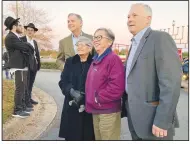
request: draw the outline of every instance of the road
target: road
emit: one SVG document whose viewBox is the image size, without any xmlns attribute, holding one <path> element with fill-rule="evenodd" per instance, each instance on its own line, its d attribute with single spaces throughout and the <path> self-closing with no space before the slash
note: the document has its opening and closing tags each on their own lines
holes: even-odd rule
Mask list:
<svg viewBox="0 0 190 144">
<path fill-rule="evenodd" d="M 58 83 L 60 79 L 60 73 L 62 72 L 45 72 L 39 71 L 41 72 L 38 72 L 35 83 L 35 85 L 46 92 L 54 98 L 56 103 L 57 103 L 58 109 L 58 111 L 54 120 L 50 126 L 48 128 L 39 138 L 39 140 L 65 140 L 63 139 L 58 137 L 59 128 L 60 124 L 60 120 L 64 97 L 61 92 L 58 86 Z M 176 134 L 174 138 L 176 140 L 188 140 L 188 93 L 181 89 L 181 93 L 177 109 L 180 123 L 180 128 L 176 129 Z M 131 140 L 131 137 L 128 129 L 127 118 L 123 118 L 125 119 L 122 119 L 122 130 L 121 139 L 124 140 Z"/>
</svg>

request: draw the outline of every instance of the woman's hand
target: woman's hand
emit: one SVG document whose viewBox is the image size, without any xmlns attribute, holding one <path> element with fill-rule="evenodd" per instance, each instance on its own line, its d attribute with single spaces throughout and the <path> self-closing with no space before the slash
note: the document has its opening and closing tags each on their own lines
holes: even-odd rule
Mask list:
<svg viewBox="0 0 190 144">
<path fill-rule="evenodd" d="M 79 103 L 84 97 L 84 93 L 77 90 L 74 90 L 72 87 L 70 90 L 70 94 L 73 99 L 76 103 Z"/>
</svg>

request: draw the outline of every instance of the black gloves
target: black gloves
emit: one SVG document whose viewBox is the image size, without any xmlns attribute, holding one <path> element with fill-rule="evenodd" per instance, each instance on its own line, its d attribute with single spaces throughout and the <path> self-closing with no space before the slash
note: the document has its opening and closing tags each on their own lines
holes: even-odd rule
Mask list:
<svg viewBox="0 0 190 144">
<path fill-rule="evenodd" d="M 70 90 L 70 94 L 73 99 L 72 104 L 73 104 L 78 106 L 80 102 L 84 97 L 85 92 L 84 94 L 84 92 L 77 91 L 79 90 L 74 90 L 72 87 Z"/>
</svg>

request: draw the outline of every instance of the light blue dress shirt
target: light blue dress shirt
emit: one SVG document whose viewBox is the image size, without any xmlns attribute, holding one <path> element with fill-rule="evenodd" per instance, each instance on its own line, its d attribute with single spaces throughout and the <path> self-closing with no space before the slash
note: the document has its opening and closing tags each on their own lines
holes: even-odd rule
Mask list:
<svg viewBox="0 0 190 144">
<path fill-rule="evenodd" d="M 147 27 L 145 28 L 135 35 L 131 40 L 132 41 L 130 53 L 127 60 L 126 72 L 125 87 L 126 92 L 128 92 L 127 85 L 127 80 L 131 66 L 134 56 L 136 52 L 141 39 L 142 39 L 143 36 L 149 27 Z"/>
<path fill-rule="evenodd" d="M 76 43 L 78 42 L 78 38 L 80 37 L 75 37 L 73 33 L 72 35 L 72 40 L 75 53 L 76 55 L 77 53 Z M 81 34 L 78 36 L 82 36 L 82 31 Z"/>
</svg>

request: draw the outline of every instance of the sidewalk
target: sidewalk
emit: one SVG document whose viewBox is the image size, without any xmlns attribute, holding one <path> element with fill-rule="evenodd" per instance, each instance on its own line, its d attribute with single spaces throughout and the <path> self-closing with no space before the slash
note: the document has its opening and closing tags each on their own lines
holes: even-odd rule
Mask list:
<svg viewBox="0 0 190 144">
<path fill-rule="evenodd" d="M 51 123 L 55 117 L 57 110 L 57 106 L 52 96 L 50 96 L 46 93 L 38 88 L 34 87 L 33 90 L 33 98 L 39 102 L 39 104 L 35 106 L 34 107 L 34 111 L 32 112 L 30 117 L 24 119 L 18 118 L 12 118 L 7 122 L 3 125 L 3 140 L 36 140 L 48 127 Z"/>
<path fill-rule="evenodd" d="M 181 87 L 184 88 L 185 91 L 188 91 L 188 84 L 189 84 L 188 80 L 183 81 L 181 83 Z"/>
</svg>

